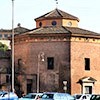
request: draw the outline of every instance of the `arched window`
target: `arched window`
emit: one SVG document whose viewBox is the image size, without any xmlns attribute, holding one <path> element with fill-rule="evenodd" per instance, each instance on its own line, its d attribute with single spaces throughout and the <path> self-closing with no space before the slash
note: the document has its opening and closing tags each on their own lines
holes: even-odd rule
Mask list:
<svg viewBox="0 0 100 100">
<path fill-rule="evenodd" d="M 42 22 L 40 22 L 39 24 L 40 28 L 42 26 Z"/>
</svg>

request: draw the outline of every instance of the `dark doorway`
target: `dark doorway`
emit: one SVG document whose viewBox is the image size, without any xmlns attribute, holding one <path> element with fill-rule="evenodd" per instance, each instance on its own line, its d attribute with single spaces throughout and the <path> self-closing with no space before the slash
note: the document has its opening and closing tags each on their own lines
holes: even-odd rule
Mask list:
<svg viewBox="0 0 100 100">
<path fill-rule="evenodd" d="M 27 79 L 27 93 L 31 93 L 32 91 L 32 82 L 33 84 L 32 79 Z"/>
<path fill-rule="evenodd" d="M 88 94 L 92 94 L 92 86 L 85 86 L 85 93 Z"/>
</svg>

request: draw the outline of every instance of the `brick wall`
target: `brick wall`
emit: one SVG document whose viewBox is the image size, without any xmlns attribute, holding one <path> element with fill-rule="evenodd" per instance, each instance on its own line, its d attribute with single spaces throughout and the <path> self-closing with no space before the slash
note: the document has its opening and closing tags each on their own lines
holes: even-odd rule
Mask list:
<svg viewBox="0 0 100 100">
<path fill-rule="evenodd" d="M 60 91 L 64 92 L 63 89 L 63 80 L 67 80 L 70 81 L 69 75 L 70 77 L 69 68 L 69 42 L 67 42 L 61 41 L 63 42 L 57 41 L 46 41 L 42 42 L 36 41 L 38 42 L 30 42 L 24 43 L 26 42 L 21 43 L 17 43 L 15 46 L 15 60 L 16 66 L 17 68 L 17 63 L 19 58 L 21 58 L 24 63 L 23 67 L 25 67 L 26 73 L 27 74 L 36 74 L 37 76 L 37 69 L 39 65 L 40 71 L 40 91 L 44 92 L 45 91 Z M 47 57 L 54 57 L 54 69 L 52 70 L 48 70 L 47 67 Z M 38 57 L 38 56 L 40 52 L 44 52 L 44 62 L 39 62 Z M 25 86 L 24 90 L 25 89 L 28 88 L 25 85 L 22 86 Z M 67 72 L 67 76 L 66 74 Z M 27 78 L 29 78 L 28 76 Z M 69 83 L 70 85 L 70 82 Z M 35 88 L 36 90 L 36 87 Z"/>
<path fill-rule="evenodd" d="M 77 83 L 78 82 L 80 78 L 88 76 L 86 77 L 92 77 L 97 80 L 94 85 L 93 93 L 99 93 L 99 89 L 98 89 L 100 85 L 100 80 L 99 76 L 100 72 L 99 69 L 100 71 L 100 43 L 93 41 L 95 42 L 91 41 L 93 42 L 85 41 L 80 41 L 82 40 L 78 41 L 72 41 L 71 44 L 71 91 L 72 89 L 71 94 L 73 94 L 82 93 L 81 89 L 82 90 L 81 84 Z M 85 70 L 85 63 L 84 59 L 86 58 L 90 58 L 90 70 L 88 71 Z"/>
</svg>

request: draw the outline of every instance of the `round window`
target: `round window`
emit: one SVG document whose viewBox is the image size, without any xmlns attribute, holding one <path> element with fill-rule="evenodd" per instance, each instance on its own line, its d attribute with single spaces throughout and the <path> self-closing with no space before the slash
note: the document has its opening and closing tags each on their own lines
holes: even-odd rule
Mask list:
<svg viewBox="0 0 100 100">
<path fill-rule="evenodd" d="M 72 22 L 68 22 L 67 24 L 68 26 L 72 26 Z"/>
<path fill-rule="evenodd" d="M 52 25 L 54 26 L 58 23 L 56 21 L 52 21 Z"/>
</svg>

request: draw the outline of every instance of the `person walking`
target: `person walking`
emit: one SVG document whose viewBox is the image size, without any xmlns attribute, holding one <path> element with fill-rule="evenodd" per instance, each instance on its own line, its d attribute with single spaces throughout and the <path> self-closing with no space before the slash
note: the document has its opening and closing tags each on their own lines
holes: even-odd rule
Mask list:
<svg viewBox="0 0 100 100">
<path fill-rule="evenodd" d="M 36 99 L 37 100 L 41 100 L 39 94 Z"/>
</svg>

